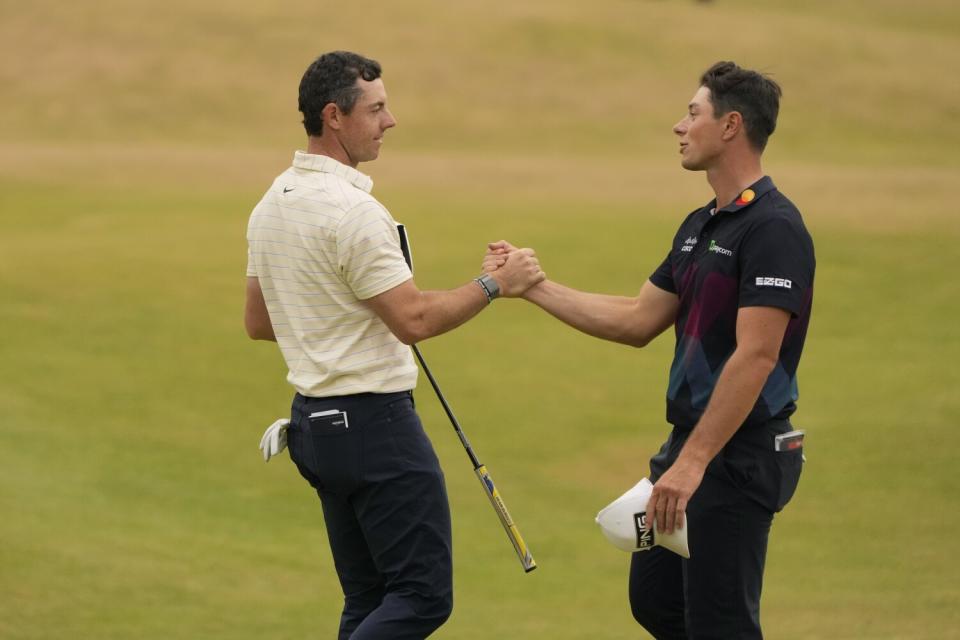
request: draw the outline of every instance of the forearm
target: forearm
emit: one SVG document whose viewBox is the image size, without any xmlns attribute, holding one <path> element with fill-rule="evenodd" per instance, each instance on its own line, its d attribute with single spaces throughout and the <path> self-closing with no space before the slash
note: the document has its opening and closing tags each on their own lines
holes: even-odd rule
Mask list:
<svg viewBox="0 0 960 640">
<path fill-rule="evenodd" d="M 390 329 L 396 337 L 406 344 L 413 344 L 448 331 L 457 327 L 472 318 L 490 303 L 490 299 L 498 295 L 506 297 L 518 297 L 531 286 L 542 281 L 545 277 L 532 250 L 522 249 L 513 253 L 495 275 L 483 276 L 490 279 L 484 287 L 477 281 L 471 281 L 455 289 L 442 291 L 419 291 L 412 279 L 367 300 L 368 304 Z"/>
<path fill-rule="evenodd" d="M 594 337 L 639 347 L 647 344 L 659 331 L 646 330 L 642 322 L 637 322 L 638 302 L 636 298 L 584 292 L 573 289 L 552 281 L 547 280 L 527 291 L 524 297 L 569 326 Z"/>
<path fill-rule="evenodd" d="M 471 319 L 490 304 L 482 288 L 475 282 L 471 281 L 453 290 L 438 291 L 436 290 L 423 292 L 423 309 L 420 325 L 420 334 L 419 341 L 446 333 Z"/>
<path fill-rule="evenodd" d="M 738 349 L 729 358 L 718 380 L 707 407 L 687 441 L 677 461 L 682 464 L 688 463 L 704 469 L 736 432 L 752 410 L 766 381 L 776 362 L 769 357 L 759 353 L 746 353 Z"/>
<path fill-rule="evenodd" d="M 489 304 L 485 294 L 476 282 L 471 281 L 455 289 L 447 290 L 418 291 L 407 310 L 406 316 L 400 326 L 396 327 L 394 332 L 400 340 L 406 344 L 414 344 L 454 329 L 474 317 Z"/>
<path fill-rule="evenodd" d="M 714 388 L 706 409 L 687 440 L 676 461 L 656 482 L 648 504 L 648 510 L 654 510 L 657 527 L 669 533 L 676 526 L 683 526 L 684 512 L 690 499 L 700 484 L 708 465 L 737 431 L 750 413 L 778 359 L 783 336 L 790 318 L 789 312 L 775 307 L 742 307 L 738 312 L 736 331 L 736 348 L 726 362 Z"/>
</svg>

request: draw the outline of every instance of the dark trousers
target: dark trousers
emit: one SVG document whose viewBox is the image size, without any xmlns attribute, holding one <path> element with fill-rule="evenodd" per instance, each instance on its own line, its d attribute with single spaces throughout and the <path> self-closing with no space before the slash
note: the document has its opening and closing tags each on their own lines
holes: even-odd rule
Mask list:
<svg viewBox="0 0 960 640">
<path fill-rule="evenodd" d="M 337 640 L 418 640 L 427 637 L 447 620 L 452 610 L 452 567 L 450 514 L 444 480 L 439 462 L 415 412 L 410 392 L 387 394 L 362 394 L 332 398 L 294 397 L 288 437 L 289 454 L 305 479 L 315 488 L 321 500 L 330 545 L 345 599 Z M 309 416 L 334 410 L 346 412 L 346 421 L 337 415 Z"/>
<path fill-rule="evenodd" d="M 774 436 L 792 429 L 788 421 L 774 421 L 736 434 L 710 465 L 687 508 L 688 535 L 691 556 L 689 560 L 659 547 L 632 554 L 629 588 L 631 608 L 636 620 L 658 640 L 712 639 L 735 640 L 761 639 L 760 600 L 768 537 L 774 515 L 790 500 L 798 483 L 802 464 L 802 451 L 776 452 L 773 447 Z M 651 461 L 651 480 L 655 481 L 675 460 L 689 432 L 675 429 L 659 453 Z"/>
</svg>

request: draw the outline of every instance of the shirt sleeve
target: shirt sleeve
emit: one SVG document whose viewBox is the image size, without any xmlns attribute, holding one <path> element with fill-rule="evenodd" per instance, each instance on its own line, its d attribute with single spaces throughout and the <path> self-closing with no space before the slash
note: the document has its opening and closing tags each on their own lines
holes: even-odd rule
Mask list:
<svg viewBox="0 0 960 640">
<path fill-rule="evenodd" d="M 796 317 L 802 309 L 806 291 L 812 286 L 815 266 L 812 240 L 799 217 L 770 216 L 751 230 L 740 250 L 741 266 L 739 288 L 739 307 L 770 306 L 784 309 Z"/>
<path fill-rule="evenodd" d="M 246 277 L 257 277 L 258 275 L 256 270 L 256 266 L 253 260 L 252 248 L 248 245 L 247 258 Z"/>
<path fill-rule="evenodd" d="M 367 201 L 356 206 L 345 215 L 337 230 L 338 268 L 343 279 L 359 299 L 367 299 L 389 290 L 411 278 L 412 274 L 404 259 L 395 222 L 385 208 L 376 201 Z"/>
<path fill-rule="evenodd" d="M 672 251 L 667 254 L 665 259 L 649 278 L 652 283 L 659 288 L 672 293 L 676 294 L 677 290 L 673 275 L 673 270 L 671 260 Z"/>
</svg>

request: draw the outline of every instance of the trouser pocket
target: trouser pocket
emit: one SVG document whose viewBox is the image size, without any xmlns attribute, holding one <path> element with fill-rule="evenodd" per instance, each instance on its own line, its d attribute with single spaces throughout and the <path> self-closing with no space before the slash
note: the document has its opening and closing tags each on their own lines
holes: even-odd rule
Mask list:
<svg viewBox="0 0 960 640">
<path fill-rule="evenodd" d="M 351 424 L 349 413 L 335 409 L 318 409 L 314 411 L 306 408 L 294 413 L 289 436 L 291 456 L 303 475 L 316 490 L 337 493 L 349 493 L 359 485 L 361 475 L 363 434 L 359 424 Z"/>
<path fill-rule="evenodd" d="M 774 447 L 775 437 L 792 429 L 788 421 L 775 421 L 735 435 L 708 468 L 708 472 L 719 473 L 741 491 L 772 512 L 780 512 L 796 492 L 803 464 L 802 448 L 785 451 L 776 451 Z"/>
<path fill-rule="evenodd" d="M 802 448 L 791 451 L 774 452 L 779 478 L 779 491 L 775 511 L 780 511 L 792 498 L 797 488 L 802 470 L 803 462 Z"/>
</svg>

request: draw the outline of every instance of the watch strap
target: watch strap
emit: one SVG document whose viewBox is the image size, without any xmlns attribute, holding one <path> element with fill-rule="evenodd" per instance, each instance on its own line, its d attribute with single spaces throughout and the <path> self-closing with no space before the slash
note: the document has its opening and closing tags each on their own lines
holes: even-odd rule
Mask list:
<svg viewBox="0 0 960 640">
<path fill-rule="evenodd" d="M 498 284 L 494 278 L 489 274 L 485 273 L 474 279 L 474 281 L 480 286 L 487 298 L 489 303 L 500 296 L 500 289 Z"/>
</svg>

